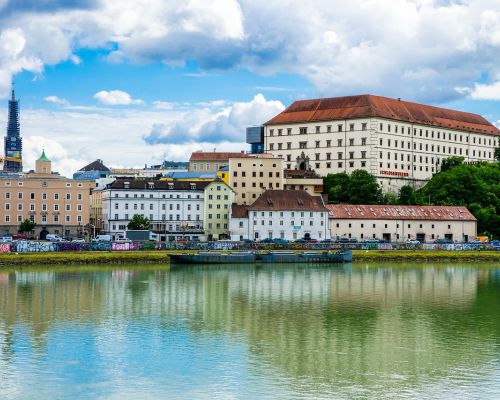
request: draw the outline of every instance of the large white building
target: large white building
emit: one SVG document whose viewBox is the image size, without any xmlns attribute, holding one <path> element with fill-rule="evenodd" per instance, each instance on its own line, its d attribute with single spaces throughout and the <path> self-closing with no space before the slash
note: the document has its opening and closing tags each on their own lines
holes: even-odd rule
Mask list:
<svg viewBox="0 0 500 400">
<path fill-rule="evenodd" d="M 230 225 L 230 235 L 232 240 L 242 240 L 247 239 L 256 240 L 281 238 L 286 240 L 307 239 L 314 239 L 321 240 L 330 238 L 330 229 L 328 223 L 329 215 L 321 196 L 312 196 L 305 191 L 297 190 L 266 190 L 251 206 L 233 204 Z"/>
<path fill-rule="evenodd" d="M 480 115 L 370 95 L 352 96 L 298 101 L 264 124 L 264 151 L 284 159 L 284 168 L 290 170 L 303 153 L 310 158 L 311 167 L 322 176 L 332 173 L 351 172 L 357 169 L 364 169 L 375 175 L 385 191 L 394 191 L 407 184 L 421 186 L 438 171 L 443 160 L 452 156 L 463 156 L 466 162 L 493 161 L 499 130 Z"/>
<path fill-rule="evenodd" d="M 403 242 L 407 240 L 418 240 L 422 242 L 431 242 L 442 239 L 461 242 L 469 242 L 476 239 L 477 231 L 477 220 L 466 207 L 430 206 L 370 205 L 350 205 L 344 204 L 334 205 L 330 204 L 326 206 L 330 214 L 330 226 L 332 238 L 354 238 L 358 240 L 375 239 L 383 239 L 390 242 Z"/>
<path fill-rule="evenodd" d="M 138 214 L 149 219 L 152 230 L 163 235 L 168 241 L 181 237 L 202 239 L 204 232 L 204 189 L 210 182 L 201 181 L 193 182 L 182 181 L 138 180 L 117 179 L 102 191 L 102 201 L 103 231 L 111 235 L 115 238 L 124 237 L 127 226 L 134 215 Z"/>
</svg>

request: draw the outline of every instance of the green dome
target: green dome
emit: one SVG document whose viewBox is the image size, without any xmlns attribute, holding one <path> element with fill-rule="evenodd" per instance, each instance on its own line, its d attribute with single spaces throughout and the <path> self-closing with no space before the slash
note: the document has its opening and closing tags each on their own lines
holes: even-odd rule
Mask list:
<svg viewBox="0 0 500 400">
<path fill-rule="evenodd" d="M 51 161 L 46 157 L 44 150 L 43 148 L 42 153 L 39 159 L 38 160 L 38 161 L 49 162 Z"/>
</svg>

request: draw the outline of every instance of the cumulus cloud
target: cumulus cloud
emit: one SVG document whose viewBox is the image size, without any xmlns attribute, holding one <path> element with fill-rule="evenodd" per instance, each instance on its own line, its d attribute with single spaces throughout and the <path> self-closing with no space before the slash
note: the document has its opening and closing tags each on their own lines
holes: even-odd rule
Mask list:
<svg viewBox="0 0 500 400">
<path fill-rule="evenodd" d="M 139 99 L 134 99 L 126 92 L 119 90 L 115 90 L 107 91 L 103 90 L 98 92 L 93 97 L 103 104 L 108 105 L 124 105 L 139 104 L 143 104 L 143 101 Z"/>
<path fill-rule="evenodd" d="M 57 97 L 59 96 L 55 96 L 51 95 L 53 96 L 46 96 L 44 99 L 46 102 L 62 106 L 68 106 L 69 104 L 69 102 L 65 99 Z"/>
<path fill-rule="evenodd" d="M 200 142 L 215 143 L 226 141 L 245 142 L 245 127 L 253 125 L 259 125 L 283 110 L 284 106 L 280 101 L 266 100 L 262 94 L 258 94 L 249 102 L 238 102 L 219 111 L 207 107 L 186 112 L 178 119 L 165 123 L 154 124 L 150 132 L 143 137 L 147 144 L 176 144 Z M 215 107 L 225 103 L 219 101 L 212 103 Z"/>
<path fill-rule="evenodd" d="M 475 84 L 474 90 L 471 90 L 469 95 L 471 99 L 478 100 L 500 100 L 500 81 L 497 81 L 490 84 Z"/>
<path fill-rule="evenodd" d="M 472 87 L 483 76 L 492 77 L 491 85 L 500 73 L 500 0 L 466 0 L 460 1 L 424 0 L 381 0 L 375 1 L 359 0 L 345 1 L 315 0 L 296 2 L 291 8 L 289 1 L 239 0 L 194 0 L 187 2 L 168 0 L 124 0 L 117 2 L 113 0 L 64 2 L 55 0 L 40 2 L 31 0 L 24 2 L 8 1 L 0 11 L 0 94 L 7 97 L 11 76 L 23 70 L 41 74 L 45 65 L 68 60 L 78 62 L 74 52 L 82 48 L 101 49 L 108 52 L 107 59 L 114 62 L 160 62 L 175 66 L 184 65 L 188 59 L 200 66 L 202 74 L 209 70 L 244 68 L 263 74 L 282 72 L 302 75 L 315 85 L 319 95 L 334 95 L 370 92 L 423 101 L 437 102 L 466 97 L 455 87 Z M 269 24 L 269 16 L 278 16 L 273 22 Z"/>
</svg>

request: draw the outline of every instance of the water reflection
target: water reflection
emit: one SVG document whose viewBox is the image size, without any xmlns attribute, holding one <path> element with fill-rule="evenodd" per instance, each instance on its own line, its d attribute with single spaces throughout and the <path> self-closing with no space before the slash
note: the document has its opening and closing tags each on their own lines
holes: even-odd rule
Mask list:
<svg viewBox="0 0 500 400">
<path fill-rule="evenodd" d="M 50 382 L 69 398 L 85 393 L 91 397 L 135 396 L 134 390 L 147 389 L 153 399 L 169 395 L 180 397 L 239 397 L 354 397 L 444 397 L 469 393 L 472 386 L 481 397 L 492 397 L 500 388 L 499 368 L 500 318 L 500 270 L 493 268 L 455 267 L 415 267 L 405 268 L 324 268 L 267 266 L 258 268 L 237 266 L 225 268 L 203 267 L 180 268 L 172 271 L 160 268 L 17 271 L 0 273 L 0 377 L 2 398 L 17 397 L 19 393 L 29 394 L 32 386 L 38 385 L 38 395 L 52 395 Z M 435 384 L 443 396 L 428 391 Z"/>
</svg>

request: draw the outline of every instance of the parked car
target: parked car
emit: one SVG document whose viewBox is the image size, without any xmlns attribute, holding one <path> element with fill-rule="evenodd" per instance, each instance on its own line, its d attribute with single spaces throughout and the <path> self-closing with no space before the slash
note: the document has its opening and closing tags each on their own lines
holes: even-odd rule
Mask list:
<svg viewBox="0 0 500 400">
<path fill-rule="evenodd" d="M 260 243 L 264 243 L 268 244 L 270 243 L 274 243 L 273 240 L 274 239 L 269 238 L 265 238 L 261 240 Z"/>
<path fill-rule="evenodd" d="M 85 243 L 85 239 L 81 238 L 76 238 L 71 241 L 74 243 Z"/>
<path fill-rule="evenodd" d="M 409 245 L 419 245 L 420 243 L 420 241 L 413 239 L 408 239 L 407 241 L 406 239 L 406 244 Z"/>
<path fill-rule="evenodd" d="M 275 238 L 274 240 L 273 238 L 273 243 L 280 244 L 285 244 L 289 243 L 289 241 L 285 239 L 279 238 Z"/>
<path fill-rule="evenodd" d="M 319 242 L 321 243 L 333 243 L 333 240 L 331 239 L 324 239 Z"/>
<path fill-rule="evenodd" d="M 47 234 L 46 239 L 47 240 L 53 242 L 63 242 L 66 240 L 56 234 Z"/>
<path fill-rule="evenodd" d="M 379 243 L 379 239 L 377 238 L 367 238 L 369 239 L 365 239 L 361 242 L 366 243 Z"/>
<path fill-rule="evenodd" d="M 107 234 L 102 234 L 104 235 L 97 235 L 94 240 L 97 242 L 111 242 L 112 238 L 111 239 L 111 235 Z"/>
<path fill-rule="evenodd" d="M 296 238 L 295 243 L 307 243 L 308 241 L 302 238 L 301 239 L 297 239 Z"/>
<path fill-rule="evenodd" d="M 358 241 L 359 240 L 355 237 L 351 237 L 350 239 L 349 237 L 349 242 L 352 243 L 357 243 Z"/>
<path fill-rule="evenodd" d="M 11 236 L 4 236 L 0 238 L 0 243 L 9 243 L 13 241 L 13 237 Z"/>
<path fill-rule="evenodd" d="M 340 237 L 335 240 L 336 243 L 349 243 L 349 238 L 345 237 Z"/>
<path fill-rule="evenodd" d="M 188 241 L 187 238 L 178 238 L 173 241 L 175 242 L 186 243 Z"/>
<path fill-rule="evenodd" d="M 28 238 L 28 236 L 23 234 L 15 234 L 12 236 L 13 240 L 27 240 Z"/>
</svg>

